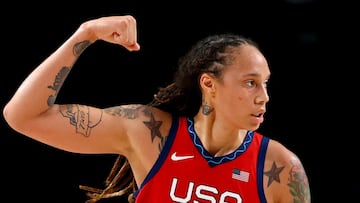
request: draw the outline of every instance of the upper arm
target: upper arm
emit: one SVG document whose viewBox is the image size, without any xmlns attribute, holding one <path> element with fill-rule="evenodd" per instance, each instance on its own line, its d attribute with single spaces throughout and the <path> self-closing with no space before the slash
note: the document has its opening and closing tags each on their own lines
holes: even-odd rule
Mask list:
<svg viewBox="0 0 360 203">
<path fill-rule="evenodd" d="M 290 203 L 288 202 L 311 203 L 309 182 L 304 168 L 302 164 L 300 159 L 292 152 L 276 141 L 271 140 L 269 144 L 268 151 L 266 157 L 264 172 L 264 186 L 265 192 L 269 202 Z"/>
<path fill-rule="evenodd" d="M 136 122 L 136 119 L 131 119 L 130 107 L 120 106 L 104 109 L 97 108 L 89 106 L 76 104 L 69 104 L 65 105 L 54 105 L 44 113 L 27 121 L 18 126 L 14 127 L 21 133 L 31 138 L 51 146 L 67 151 L 78 153 L 109 153 L 124 154 L 128 148 L 129 141 L 126 133 L 132 125 L 129 125 L 130 122 Z M 134 115 L 137 109 L 132 109 Z"/>
</svg>

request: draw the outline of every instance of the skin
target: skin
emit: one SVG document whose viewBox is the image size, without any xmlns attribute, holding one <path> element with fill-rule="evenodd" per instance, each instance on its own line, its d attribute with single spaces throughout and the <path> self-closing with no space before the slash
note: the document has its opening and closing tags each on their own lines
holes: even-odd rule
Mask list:
<svg viewBox="0 0 360 203">
<path fill-rule="evenodd" d="M 55 104 L 56 96 L 68 74 L 81 53 L 89 46 L 97 40 L 101 40 L 122 46 L 130 51 L 140 51 L 140 46 L 137 42 L 136 20 L 131 16 L 110 16 L 84 22 L 68 40 L 34 70 L 21 85 L 3 110 L 4 118 L 13 129 L 33 139 L 51 146 L 71 152 L 90 154 L 108 153 L 124 155 L 130 162 L 137 184 L 140 185 L 158 157 L 170 128 L 172 120 L 171 114 L 158 109 L 136 104 L 119 106 L 103 109 L 77 104 L 69 104 L 63 105 Z M 205 148 L 215 156 L 222 156 L 231 152 L 241 144 L 247 130 L 257 130 L 263 121 L 266 110 L 266 104 L 269 100 L 266 84 L 270 76 L 270 72 L 266 59 L 254 46 L 245 45 L 234 50 L 235 61 L 225 69 L 220 80 L 209 74 L 202 74 L 199 79 L 203 97 L 202 107 L 194 118 L 196 131 Z M 297 156 L 275 140 L 271 140 L 269 144 L 265 162 L 264 177 L 264 187 L 267 200 L 273 203 L 310 202 L 310 193 L 308 181 L 303 166 Z"/>
</svg>

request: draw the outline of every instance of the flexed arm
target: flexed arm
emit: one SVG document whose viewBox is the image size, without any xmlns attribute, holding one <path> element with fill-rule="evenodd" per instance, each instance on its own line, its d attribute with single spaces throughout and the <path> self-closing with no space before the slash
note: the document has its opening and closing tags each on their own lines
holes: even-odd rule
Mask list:
<svg viewBox="0 0 360 203">
<path fill-rule="evenodd" d="M 78 127 L 76 132 L 88 132 L 86 129 L 80 130 L 83 124 L 95 125 L 101 119 L 102 111 L 95 108 L 79 105 L 55 105 L 56 98 L 65 80 L 74 64 L 83 51 L 94 42 L 98 40 L 102 40 L 111 43 L 117 44 L 122 46 L 130 51 L 138 51 L 140 47 L 137 42 L 136 23 L 135 19 L 131 16 L 110 16 L 96 19 L 85 22 L 74 32 L 72 36 L 68 39 L 53 53 L 38 66 L 23 82 L 3 110 L 4 118 L 12 128 L 21 133 L 33 138 L 52 145 L 59 146 L 62 148 L 63 144 L 58 144 L 60 138 L 54 138 L 58 135 L 75 133 L 71 125 Z M 66 126 L 64 117 L 69 119 L 65 121 L 72 123 Z"/>
</svg>

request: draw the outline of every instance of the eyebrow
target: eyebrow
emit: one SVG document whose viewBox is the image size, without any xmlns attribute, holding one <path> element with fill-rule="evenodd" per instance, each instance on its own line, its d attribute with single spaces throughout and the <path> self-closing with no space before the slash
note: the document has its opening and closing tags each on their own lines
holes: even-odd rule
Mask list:
<svg viewBox="0 0 360 203">
<path fill-rule="evenodd" d="M 261 75 L 257 73 L 249 73 L 242 76 L 245 77 L 258 77 Z M 266 78 L 266 80 L 269 80 L 271 75 L 270 73 Z"/>
</svg>

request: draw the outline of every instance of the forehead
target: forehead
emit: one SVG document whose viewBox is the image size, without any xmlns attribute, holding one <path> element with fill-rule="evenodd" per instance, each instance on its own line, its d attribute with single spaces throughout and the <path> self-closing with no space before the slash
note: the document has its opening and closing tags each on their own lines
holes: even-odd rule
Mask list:
<svg viewBox="0 0 360 203">
<path fill-rule="evenodd" d="M 260 75 L 264 77 L 269 77 L 270 73 L 269 67 L 266 59 L 262 53 L 255 47 L 251 45 L 242 45 L 242 46 L 235 48 L 232 52 L 232 61 L 225 70 L 225 72 L 230 72 L 228 73 L 234 74 L 236 71 L 236 75 L 243 75 L 241 76 L 250 75 L 254 75 L 252 74 Z"/>
</svg>

